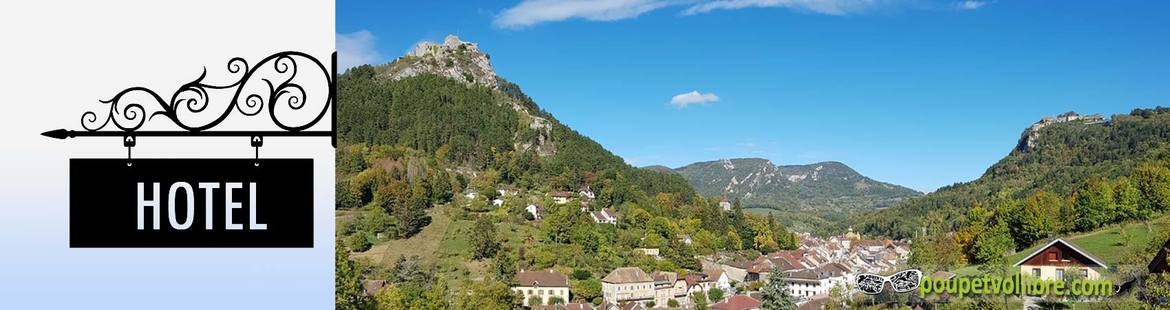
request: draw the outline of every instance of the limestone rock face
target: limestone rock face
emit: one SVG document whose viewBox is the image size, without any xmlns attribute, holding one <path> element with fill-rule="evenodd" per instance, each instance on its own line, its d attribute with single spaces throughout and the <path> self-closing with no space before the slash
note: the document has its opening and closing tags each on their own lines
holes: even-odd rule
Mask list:
<svg viewBox="0 0 1170 310">
<path fill-rule="evenodd" d="M 466 42 L 453 35 L 448 35 L 442 44 L 424 41 L 417 44 L 414 49 L 406 55 L 395 60 L 383 75 L 396 80 L 428 73 L 442 76 L 470 84 L 498 89 L 496 74 L 490 63 L 488 55 L 482 52 L 476 43 Z"/>
<path fill-rule="evenodd" d="M 525 128 L 514 134 L 514 147 L 521 151 L 533 151 L 540 156 L 550 156 L 556 154 L 557 148 L 552 136 L 553 122 L 538 111 L 527 108 L 516 99 L 505 94 L 500 84 L 503 80 L 497 77 L 496 73 L 490 63 L 490 57 L 481 51 L 477 43 L 464 41 L 454 35 L 447 35 L 441 44 L 425 41 L 418 43 L 412 51 L 388 64 L 379 66 L 377 70 L 379 77 L 398 80 L 424 74 L 433 74 L 464 83 L 471 87 L 480 86 L 499 91 L 499 104 L 509 106 L 519 114 Z"/>
</svg>

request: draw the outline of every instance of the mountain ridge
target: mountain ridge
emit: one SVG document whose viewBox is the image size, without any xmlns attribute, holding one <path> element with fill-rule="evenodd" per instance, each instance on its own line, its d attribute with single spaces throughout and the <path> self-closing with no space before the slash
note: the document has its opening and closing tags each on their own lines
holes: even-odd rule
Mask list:
<svg viewBox="0 0 1170 310">
<path fill-rule="evenodd" d="M 823 181 L 837 181 L 852 182 L 856 190 L 865 191 L 875 186 L 892 191 L 894 197 L 922 195 L 922 193 L 912 189 L 872 179 L 861 174 L 848 165 L 838 161 L 825 161 L 806 164 L 796 164 L 778 165 L 767 159 L 761 158 L 730 158 L 692 163 L 671 170 L 688 177 L 699 192 L 708 195 L 730 194 L 737 197 L 748 198 L 759 195 L 753 189 L 772 184 L 783 186 L 799 184 L 817 183 Z M 711 179 L 709 173 L 718 172 L 719 168 L 724 172 Z M 723 183 L 722 188 L 714 187 Z M 821 184 L 812 184 L 809 186 L 818 186 Z"/>
<path fill-rule="evenodd" d="M 730 200 L 739 199 L 744 207 L 762 212 L 776 212 L 784 223 L 804 231 L 817 232 L 828 232 L 843 229 L 842 223 L 849 215 L 874 209 L 887 207 L 901 200 L 922 195 L 916 190 L 866 177 L 844 163 L 837 161 L 827 161 L 808 164 L 777 165 L 770 160 L 762 158 L 732 158 L 692 163 L 671 170 L 685 177 L 696 191 L 707 196 L 725 196 Z"/>
<path fill-rule="evenodd" d="M 1039 194 L 1057 195 L 1071 201 L 1080 187 L 1090 180 L 1132 177 L 1137 167 L 1144 163 L 1165 166 L 1170 158 L 1170 108 L 1157 107 L 1150 109 L 1136 109 L 1128 114 L 1115 114 L 1108 118 L 1096 114 L 1083 116 L 1073 112 L 1067 112 L 1051 117 L 1044 117 L 1024 129 L 1018 142 L 1003 158 L 987 168 L 979 178 L 942 187 L 927 195 L 907 200 L 894 207 L 859 215 L 849 222 L 863 233 L 907 239 L 920 232 L 926 223 L 925 216 L 934 212 L 944 225 L 940 229 L 955 230 L 966 220 L 965 211 L 975 206 L 992 207 Z"/>
</svg>

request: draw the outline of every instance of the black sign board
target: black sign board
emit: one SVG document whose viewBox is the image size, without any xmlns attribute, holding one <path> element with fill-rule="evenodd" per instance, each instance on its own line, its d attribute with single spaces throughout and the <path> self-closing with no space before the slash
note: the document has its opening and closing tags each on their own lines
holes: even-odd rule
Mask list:
<svg viewBox="0 0 1170 310">
<path fill-rule="evenodd" d="M 70 247 L 143 247 L 313 247 L 313 159 L 133 159 L 131 166 L 126 159 L 70 159 Z"/>
<path fill-rule="evenodd" d="M 266 137 L 295 138 L 329 137 L 332 145 L 336 147 L 336 52 L 328 66 L 308 53 L 287 51 L 269 55 L 253 65 L 239 56 L 227 62 L 228 81 L 218 83 L 206 80 L 206 70 L 194 80 L 181 85 L 169 97 L 145 87 L 129 87 L 102 101 L 100 110 L 85 112 L 80 119 L 83 130 L 54 129 L 41 134 L 56 139 L 119 137 L 126 152 L 126 159 L 70 159 L 70 248 L 110 247 L 126 248 L 255 247 L 313 247 L 313 159 L 262 159 L 259 153 Z M 247 145 L 256 150 L 253 159 L 135 159 L 131 154 L 141 139 L 176 139 L 197 137 L 247 138 Z M 217 126 L 231 117 L 242 118 L 249 123 L 279 130 L 217 130 Z M 318 123 L 330 119 L 328 130 L 320 130 Z"/>
</svg>

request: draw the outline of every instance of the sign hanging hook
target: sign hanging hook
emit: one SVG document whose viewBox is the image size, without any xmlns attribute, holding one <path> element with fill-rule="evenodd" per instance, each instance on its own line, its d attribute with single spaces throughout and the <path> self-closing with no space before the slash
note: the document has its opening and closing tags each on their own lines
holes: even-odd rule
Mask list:
<svg viewBox="0 0 1170 310">
<path fill-rule="evenodd" d="M 259 166 L 260 165 L 259 160 L 259 149 L 263 144 L 263 138 L 264 137 L 256 135 L 258 136 L 252 136 L 251 139 L 251 144 L 255 149 L 255 161 L 254 166 Z"/>
<path fill-rule="evenodd" d="M 127 166 L 132 166 L 132 155 L 131 151 L 134 146 L 136 146 L 136 137 L 132 135 L 125 135 L 124 138 L 123 143 L 127 150 Z"/>
</svg>

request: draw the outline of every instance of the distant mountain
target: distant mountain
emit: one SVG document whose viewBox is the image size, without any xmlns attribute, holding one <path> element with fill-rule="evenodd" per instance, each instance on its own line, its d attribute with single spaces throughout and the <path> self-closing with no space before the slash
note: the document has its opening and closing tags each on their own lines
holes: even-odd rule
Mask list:
<svg viewBox="0 0 1170 310">
<path fill-rule="evenodd" d="M 884 207 L 902 199 L 923 195 L 920 192 L 904 187 L 871 179 L 862 175 L 844 164 L 837 162 L 824 162 L 806 165 L 788 165 L 778 166 L 766 159 L 744 158 L 694 163 L 674 170 L 685 177 L 698 192 L 705 195 L 720 195 L 725 193 L 729 196 L 741 198 L 744 204 L 759 207 L 783 208 L 794 207 L 802 209 L 837 208 L 865 208 Z"/>
<path fill-rule="evenodd" d="M 675 172 L 673 169 L 666 166 L 658 165 L 653 165 L 649 166 L 642 167 L 642 169 L 674 174 Z"/>
<path fill-rule="evenodd" d="M 715 196 L 726 194 L 731 199 L 739 197 L 744 208 L 762 208 L 783 211 L 808 211 L 831 223 L 843 220 L 845 216 L 852 213 L 891 206 L 901 200 L 923 195 L 912 189 L 884 182 L 877 181 L 862 175 L 841 162 L 824 162 L 806 165 L 776 165 L 769 160 L 757 158 L 743 158 L 694 163 L 674 170 L 685 177 L 696 191 L 704 195 Z"/>
</svg>

